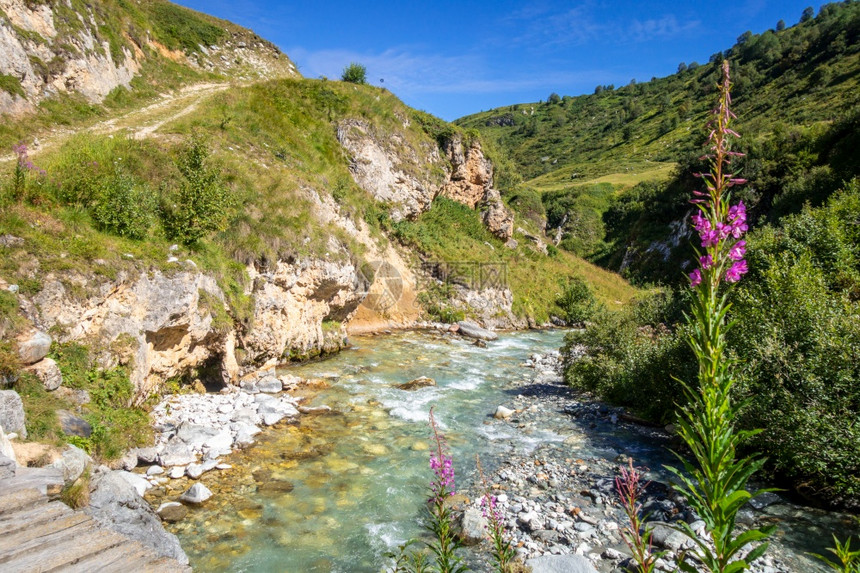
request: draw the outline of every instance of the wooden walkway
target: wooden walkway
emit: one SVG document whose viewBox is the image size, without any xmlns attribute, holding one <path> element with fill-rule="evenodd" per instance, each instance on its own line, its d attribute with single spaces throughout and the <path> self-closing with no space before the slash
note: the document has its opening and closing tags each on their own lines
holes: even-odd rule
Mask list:
<svg viewBox="0 0 860 573">
<path fill-rule="evenodd" d="M 0 569 L 3 573 L 92 572 L 106 573 L 111 572 L 185 573 L 191 571 L 190 567 L 181 565 L 173 559 L 158 556 L 153 550 L 125 536 L 105 528 L 84 512 L 72 510 L 60 501 L 51 501 L 49 494 L 57 494 L 62 486 L 62 476 L 47 470 L 24 470 L 20 467 L 17 476 L 0 481 Z"/>
</svg>

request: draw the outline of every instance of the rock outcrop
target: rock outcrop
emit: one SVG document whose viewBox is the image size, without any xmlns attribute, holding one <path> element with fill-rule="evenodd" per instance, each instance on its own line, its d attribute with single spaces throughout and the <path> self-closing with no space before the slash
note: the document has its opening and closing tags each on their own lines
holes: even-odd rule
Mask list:
<svg viewBox="0 0 860 573">
<path fill-rule="evenodd" d="M 493 186 L 493 167 L 491 162 L 485 158 L 479 142 L 475 139 L 466 149 L 460 136 L 455 136 L 445 142 L 444 149 L 445 154 L 452 168 L 448 181 L 441 190 L 441 195 L 464 204 L 473 209 L 485 198 L 486 192 Z"/>
<path fill-rule="evenodd" d="M 98 360 L 101 367 L 111 367 L 119 363 L 131 366 L 130 377 L 135 386 L 139 400 L 145 398 L 166 379 L 177 376 L 222 354 L 226 334 L 213 327 L 213 304 L 219 304 L 224 310 L 223 294 L 214 279 L 195 270 L 183 270 L 171 275 L 158 271 L 132 278 L 123 275 L 117 281 L 103 283 L 96 293 L 82 300 L 71 294 L 58 276 L 45 276 L 43 290 L 33 297 L 32 304 L 23 305 L 31 321 L 45 330 L 55 328 L 59 342 L 82 341 L 101 351 Z"/>
<path fill-rule="evenodd" d="M 444 165 L 437 148 L 429 140 L 410 147 L 407 132 L 379 134 L 367 120 L 351 119 L 340 122 L 337 132 L 338 141 L 350 155 L 350 171 L 357 184 L 376 199 L 390 205 L 391 218 L 395 221 L 415 217 L 429 208 L 445 178 Z M 404 127 L 409 125 L 404 121 Z"/>
<path fill-rule="evenodd" d="M 18 0 L 0 0 L 0 75 L 8 76 L 14 84 L 0 91 L 0 113 L 18 114 L 34 110 L 41 101 L 62 94 L 78 94 L 91 103 L 101 103 L 116 87 L 130 88 L 132 80 L 139 75 L 145 63 L 160 58 L 208 72 L 227 74 L 237 79 L 265 78 L 298 75 L 294 65 L 274 45 L 259 38 L 251 31 L 233 27 L 224 34 L 217 45 L 200 47 L 191 53 L 169 49 L 154 39 L 157 35 L 150 30 L 123 28 L 122 8 L 114 5 L 100 6 L 100 2 L 88 3 L 84 12 L 74 12 L 81 4 L 57 6 L 53 3 Z M 103 33 L 109 27 L 114 37 L 109 40 Z"/>
<path fill-rule="evenodd" d="M 251 267 L 248 271 L 255 285 L 253 293 L 255 301 L 254 326 L 243 340 L 247 363 L 273 364 L 289 358 L 336 351 L 342 346 L 346 335 L 342 325 L 362 301 L 362 292 L 366 292 L 367 286 L 351 262 L 340 263 L 317 260 L 303 260 L 292 264 L 278 261 L 271 270 L 261 271 Z"/>
</svg>

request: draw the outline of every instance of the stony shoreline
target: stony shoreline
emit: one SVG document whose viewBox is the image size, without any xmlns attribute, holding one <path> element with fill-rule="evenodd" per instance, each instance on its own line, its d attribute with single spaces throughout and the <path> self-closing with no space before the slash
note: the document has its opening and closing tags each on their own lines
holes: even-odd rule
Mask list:
<svg viewBox="0 0 860 573">
<path fill-rule="evenodd" d="M 558 566 L 570 567 L 569 571 L 621 573 L 629 562 L 630 551 L 621 537 L 621 530 L 629 523 L 617 501 L 615 478 L 631 458 L 621 451 L 615 457 L 571 455 L 583 441 L 616 427 L 636 433 L 660 446 L 670 446 L 671 438 L 666 430 L 627 422 L 624 409 L 608 406 L 577 394 L 561 383 L 561 358 L 558 352 L 532 355 L 526 365 L 536 371 L 530 379 L 510 383 L 512 398 L 505 416 L 497 414 L 493 423 L 504 424 L 526 434 L 541 430 L 557 432 L 560 439 L 539 444 L 533 451 L 512 451 L 503 460 L 497 460 L 485 479 L 517 554 L 537 571 L 546 569 L 547 561 L 556 560 Z M 672 561 L 680 552 L 693 546 L 691 541 L 673 528 L 673 523 L 683 519 L 698 533 L 704 533 L 704 523 L 667 484 L 652 480 L 641 503 L 652 527 L 655 549 L 666 553 L 656 564 L 659 571 L 677 571 Z M 464 536 L 476 542 L 483 536 L 482 497 L 485 490 L 473 474 L 471 482 L 461 493 L 472 500 L 465 510 L 472 517 L 464 521 Z M 792 571 L 773 544 L 767 554 L 753 564 L 752 571 L 759 573 L 779 573 Z M 742 510 L 737 523 L 742 526 L 753 524 L 763 517 L 759 511 L 782 500 L 777 495 L 766 494 Z"/>
</svg>

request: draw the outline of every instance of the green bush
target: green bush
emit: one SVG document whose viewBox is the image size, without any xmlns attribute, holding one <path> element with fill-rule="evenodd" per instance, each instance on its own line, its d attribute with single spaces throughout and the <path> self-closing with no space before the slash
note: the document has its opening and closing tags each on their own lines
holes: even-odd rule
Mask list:
<svg viewBox="0 0 860 573">
<path fill-rule="evenodd" d="M 153 194 L 147 186 L 137 182 L 130 175 L 119 173 L 105 181 L 92 212 L 93 219 L 101 230 L 132 239 L 143 239 L 148 235 L 157 203 Z"/>
<path fill-rule="evenodd" d="M 354 62 L 345 67 L 342 73 L 341 80 L 347 82 L 358 84 L 366 84 L 366 75 L 367 71 L 365 65 Z"/>
<path fill-rule="evenodd" d="M 208 146 L 203 138 L 195 134 L 181 151 L 176 164 L 182 176 L 177 189 L 168 195 L 166 203 L 162 208 L 165 228 L 169 236 L 187 245 L 196 243 L 211 231 L 222 230 L 226 227 L 228 213 L 233 202 L 229 189 L 222 177 L 219 169 L 211 165 Z"/>
<path fill-rule="evenodd" d="M 856 182 L 832 198 L 823 209 L 806 208 L 800 214 L 787 218 L 780 229 L 767 228 L 751 237 L 748 254 L 751 273 L 749 280 L 742 282 L 733 299 L 733 316 L 738 323 L 730 339 L 739 365 L 739 394 L 749 402 L 742 419 L 744 427 L 762 427 L 766 430 L 754 438 L 751 446 L 767 452 L 773 474 L 789 481 L 808 495 L 857 509 L 860 505 L 860 390 L 860 361 L 856 352 L 860 345 L 860 232 L 856 223 L 860 218 L 860 194 Z"/>
<path fill-rule="evenodd" d="M 562 313 L 562 317 L 569 324 L 581 324 L 591 319 L 594 314 L 599 310 L 599 305 L 595 297 L 586 281 L 579 277 L 573 277 L 568 280 L 566 285 L 562 285 L 563 290 L 556 302 Z"/>
<path fill-rule="evenodd" d="M 674 418 L 674 408 L 679 397 L 683 395 L 681 386 L 674 377 L 691 380 L 695 375 L 695 360 L 686 342 L 683 330 L 671 328 L 660 322 L 650 324 L 639 321 L 647 315 L 656 320 L 667 313 L 666 308 L 677 303 L 672 298 L 661 295 L 660 301 L 647 297 L 620 311 L 599 310 L 594 316 L 587 329 L 569 334 L 566 339 L 565 357 L 572 345 L 583 345 L 586 350 L 585 356 L 565 362 L 565 381 L 573 387 L 590 392 L 621 405 L 629 407 L 638 414 L 665 424 Z"/>
</svg>

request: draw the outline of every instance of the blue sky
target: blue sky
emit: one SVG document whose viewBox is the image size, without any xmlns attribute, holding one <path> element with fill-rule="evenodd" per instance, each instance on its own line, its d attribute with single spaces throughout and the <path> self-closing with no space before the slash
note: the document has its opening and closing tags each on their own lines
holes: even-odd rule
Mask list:
<svg viewBox="0 0 860 573">
<path fill-rule="evenodd" d="M 274 43 L 294 60 L 305 77 L 339 78 L 344 67 L 354 60 L 367 66 L 369 83 L 386 86 L 409 105 L 449 120 L 494 107 L 546 99 L 553 91 L 561 95 L 592 93 L 597 84 L 625 85 L 632 79 L 644 81 L 676 72 L 679 62 L 707 62 L 710 55 L 734 44 L 737 37 L 748 30 L 759 34 L 783 19 L 789 27 L 797 23 L 804 8 L 811 5 L 817 12 L 822 3 L 808 0 L 673 1 L 644 0 L 555 2 L 545 1 L 470 0 L 425 2 L 376 2 L 335 0 L 294 2 L 235 0 L 179 0 L 180 4 L 247 26 Z"/>
</svg>

